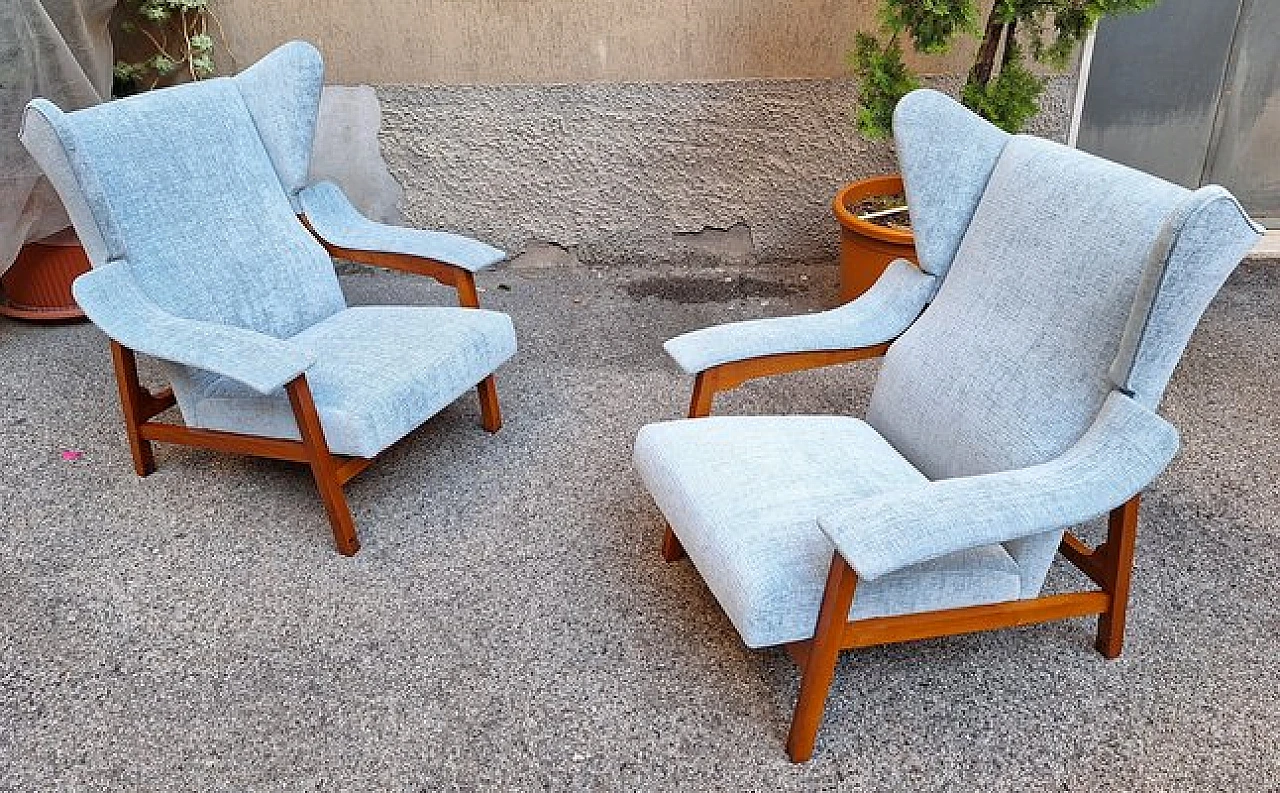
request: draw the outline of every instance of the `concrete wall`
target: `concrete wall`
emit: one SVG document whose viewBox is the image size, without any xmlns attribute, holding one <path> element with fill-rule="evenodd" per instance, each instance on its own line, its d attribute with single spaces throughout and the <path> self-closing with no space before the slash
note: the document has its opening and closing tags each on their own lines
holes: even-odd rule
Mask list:
<svg viewBox="0 0 1280 793">
<path fill-rule="evenodd" d="M 757 78 L 812 78 L 845 76 L 844 55 L 858 29 L 874 30 L 876 0 L 488 0 L 218 0 L 216 8 L 237 58 L 247 64 L 286 39 L 303 38 L 318 44 L 327 55 L 330 80 L 339 83 L 470 84 L 617 81 L 649 82 Z M 947 58 L 929 60 L 929 69 L 941 73 L 964 69 L 976 44 L 970 41 Z"/>
<path fill-rule="evenodd" d="M 402 208 L 409 224 L 474 235 L 520 256 L 515 266 L 559 265 L 580 260 L 595 265 L 651 266 L 666 263 L 742 264 L 763 261 L 824 259 L 835 255 L 839 232 L 828 207 L 837 187 L 856 178 L 895 170 L 891 146 L 863 141 L 850 120 L 855 94 L 842 60 L 856 30 L 874 28 L 878 0 L 375 0 L 220 0 L 216 9 L 242 66 L 290 37 L 312 40 L 325 53 L 330 83 L 373 83 L 383 108 L 382 153 L 405 191 Z M 1055 77 L 1036 131 L 1062 140 L 1068 124 L 1072 79 Z M 976 43 L 967 40 L 953 55 L 917 64 L 927 70 L 952 74 L 931 81 L 954 94 Z"/>
<path fill-rule="evenodd" d="M 850 121 L 853 84 L 834 80 L 768 80 L 688 83 L 436 87 L 384 86 L 377 89 L 383 110 L 382 152 L 405 191 L 405 212 L 410 224 L 474 234 L 514 253 L 535 252 L 520 264 L 580 260 L 593 264 L 648 266 L 669 262 L 738 263 L 784 260 L 816 260 L 835 256 L 839 234 L 829 206 L 837 187 L 857 178 L 896 170 L 891 145 L 861 140 Z M 1053 80 L 1034 132 L 1065 140 L 1073 89 L 1070 77 Z M 960 79 L 936 78 L 933 85 L 954 92 Z"/>
</svg>

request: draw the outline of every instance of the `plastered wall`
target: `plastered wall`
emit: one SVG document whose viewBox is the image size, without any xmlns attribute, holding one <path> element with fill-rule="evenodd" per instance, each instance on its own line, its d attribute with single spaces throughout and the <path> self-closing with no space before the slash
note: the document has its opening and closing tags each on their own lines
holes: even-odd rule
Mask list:
<svg viewBox="0 0 1280 793">
<path fill-rule="evenodd" d="M 411 224 L 473 234 L 515 254 L 530 251 L 552 261 L 624 266 L 754 264 L 834 258 L 840 233 L 829 206 L 838 187 L 854 179 L 897 170 L 892 145 L 862 140 L 850 119 L 854 88 L 850 82 L 831 80 L 747 80 L 739 81 L 531 86 L 388 86 L 377 89 L 383 108 L 382 150 L 394 175 L 405 188 L 405 213 Z M 1054 78 L 1031 131 L 1060 141 L 1065 137 L 1073 86 L 1070 77 Z M 950 77 L 931 79 L 932 86 L 955 94 L 962 80 Z"/>
<path fill-rule="evenodd" d="M 851 123 L 856 91 L 842 60 L 857 29 L 872 29 L 878 0 L 288 0 L 220 0 L 216 9 L 241 66 L 283 41 L 298 37 L 317 43 L 326 58 L 328 83 L 374 85 L 381 104 L 381 151 L 404 193 L 401 209 L 409 224 L 473 235 L 515 254 L 514 266 L 605 265 L 629 266 L 759 264 L 832 258 L 840 236 L 829 205 L 840 184 L 896 168 L 891 144 L 863 141 Z M 1059 139 L 1065 136 L 1074 82 L 1070 76 L 1054 76 L 1034 131 Z M 934 87 L 957 93 L 975 44 L 969 41 L 951 55 L 918 63 Z"/>
<path fill-rule="evenodd" d="M 303 38 L 318 44 L 327 56 L 331 81 L 340 83 L 413 84 L 572 83 L 605 81 L 650 82 L 760 78 L 820 78 L 845 76 L 844 56 L 857 29 L 874 30 L 878 0 L 218 0 L 216 9 L 236 58 L 247 64 L 286 39 Z M 951 55 L 921 63 L 928 71 L 942 73 L 965 69 L 975 43 L 967 41 Z"/>
</svg>

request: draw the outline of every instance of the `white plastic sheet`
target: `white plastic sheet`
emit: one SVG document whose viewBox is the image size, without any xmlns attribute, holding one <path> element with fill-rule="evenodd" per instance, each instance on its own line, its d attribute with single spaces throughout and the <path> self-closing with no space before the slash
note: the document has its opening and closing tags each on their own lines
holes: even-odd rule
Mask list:
<svg viewBox="0 0 1280 793">
<path fill-rule="evenodd" d="M 9 267 L 25 241 L 42 239 L 70 225 L 56 194 L 18 139 L 23 109 L 31 98 L 42 95 L 68 111 L 96 104 L 110 96 L 113 53 L 107 25 L 117 0 L 0 0 L 0 274 Z"/>
</svg>

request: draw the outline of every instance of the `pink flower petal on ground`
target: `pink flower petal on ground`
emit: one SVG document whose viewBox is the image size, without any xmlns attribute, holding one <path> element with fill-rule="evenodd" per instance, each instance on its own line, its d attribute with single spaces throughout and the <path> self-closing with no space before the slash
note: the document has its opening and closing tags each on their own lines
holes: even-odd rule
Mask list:
<svg viewBox="0 0 1280 793">
<path fill-rule="evenodd" d="M 62 460 L 67 461 L 78 461 L 82 459 L 85 453 L 78 451 L 66 450 L 61 453 Z"/>
</svg>

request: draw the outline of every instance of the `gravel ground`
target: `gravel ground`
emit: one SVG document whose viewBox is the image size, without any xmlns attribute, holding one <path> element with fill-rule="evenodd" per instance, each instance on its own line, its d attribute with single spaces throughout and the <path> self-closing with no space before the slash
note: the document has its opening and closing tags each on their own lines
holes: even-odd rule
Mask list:
<svg viewBox="0 0 1280 793">
<path fill-rule="evenodd" d="M 0 789 L 7 790 L 832 790 L 1280 790 L 1280 622 L 1278 349 L 1280 266 L 1253 263 L 1239 270 L 1206 316 L 1162 408 L 1183 433 L 1184 451 L 1149 493 L 1141 525 L 1128 645 L 1122 659 L 1107 663 L 1091 649 L 1093 624 L 1086 620 L 845 653 L 813 762 L 793 767 L 782 751 L 799 675 L 782 651 L 747 651 L 690 564 L 659 561 L 660 517 L 630 468 L 631 441 L 641 424 L 682 414 L 691 384 L 660 352 L 665 337 L 714 322 L 811 310 L 835 292 L 830 267 L 758 268 L 750 272 L 514 270 L 484 275 L 485 303 L 514 316 L 523 348 L 499 377 L 506 427 L 495 437 L 481 431 L 474 397 L 463 398 L 384 456 L 348 488 L 364 550 L 353 560 L 337 556 L 308 472 L 292 465 L 159 445 L 157 474 L 143 480 L 132 474 L 104 338 L 90 325 L 41 328 L 0 321 L 0 540 Z M 865 363 L 751 384 L 719 401 L 719 412 L 862 412 L 876 366 Z M 449 294 L 417 278 L 370 271 L 342 276 L 352 303 L 443 302 Z M 1051 586 L 1073 581 L 1058 565 Z"/>
</svg>

